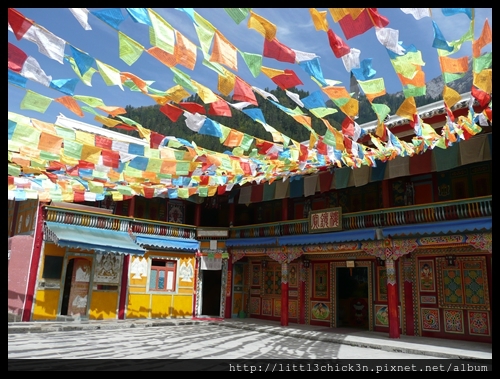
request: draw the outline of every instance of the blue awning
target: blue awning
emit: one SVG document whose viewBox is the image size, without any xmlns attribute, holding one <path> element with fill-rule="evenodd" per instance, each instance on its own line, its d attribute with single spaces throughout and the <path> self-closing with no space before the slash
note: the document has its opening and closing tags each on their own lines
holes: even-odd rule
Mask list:
<svg viewBox="0 0 500 379">
<path fill-rule="evenodd" d="M 308 234 L 284 236 L 279 237 L 279 245 L 305 245 L 310 244 L 333 243 L 337 243 L 351 241 L 371 240 L 375 240 L 376 233 L 374 227 L 369 229 L 354 230 L 324 233 Z"/>
<path fill-rule="evenodd" d="M 492 217 L 484 217 L 482 218 L 475 218 L 446 221 L 422 224 L 414 224 L 382 228 L 384 237 L 390 236 L 393 237 L 398 236 L 421 235 L 430 235 L 469 232 L 492 230 Z"/>
<path fill-rule="evenodd" d="M 278 238 L 279 237 L 259 237 L 257 238 L 238 238 L 230 239 L 226 240 L 226 246 L 248 246 L 269 245 L 273 245 L 277 246 Z"/>
<path fill-rule="evenodd" d="M 185 238 L 154 235 L 135 234 L 136 238 L 135 240 L 137 244 L 141 245 L 142 247 L 146 246 L 155 247 L 163 249 L 178 249 L 183 250 L 198 251 L 200 247 L 200 242 L 196 240 Z"/>
<path fill-rule="evenodd" d="M 143 255 L 146 250 L 135 243 L 127 232 L 119 231 L 75 225 L 50 222 L 46 222 L 45 237 L 59 246 L 104 252 L 123 254 Z"/>
</svg>

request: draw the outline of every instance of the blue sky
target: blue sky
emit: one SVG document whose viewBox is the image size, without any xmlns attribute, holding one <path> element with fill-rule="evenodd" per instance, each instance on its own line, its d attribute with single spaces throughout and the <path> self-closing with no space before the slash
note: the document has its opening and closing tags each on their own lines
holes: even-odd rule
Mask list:
<svg viewBox="0 0 500 379">
<path fill-rule="evenodd" d="M 152 88 L 163 91 L 175 86 L 171 70 L 145 52 L 131 67 L 119 58 L 118 31 L 91 14 L 87 17 L 92 30 L 84 30 L 68 8 L 15 8 L 23 15 L 67 42 L 64 54 L 71 55 L 69 44 L 122 72 L 129 72 L 145 80 L 154 81 Z M 335 57 L 329 44 L 326 32 L 315 30 L 308 8 L 252 8 L 254 12 L 277 26 L 276 38 L 285 45 L 295 50 L 312 53 L 319 56 L 324 78 L 338 81 L 349 90 L 350 73 L 346 71 L 341 59 Z M 434 36 L 432 21 L 436 23 L 447 41 L 457 40 L 466 32 L 470 24 L 469 18 L 463 13 L 445 17 L 440 8 L 432 8 L 432 19 L 428 17 L 419 20 L 397 8 L 378 8 L 379 13 L 390 21 L 387 27 L 399 31 L 399 39 L 405 46 L 414 45 L 421 53 L 425 64 L 423 68 L 427 81 L 441 75 L 436 49 L 432 47 Z M 376 73 L 374 78 L 383 77 L 388 94 L 402 91 L 402 86 L 391 64 L 386 48 L 377 40 L 374 29 L 347 40 L 340 27 L 328 13 L 328 24 L 335 34 L 351 47 L 360 50 L 360 60 L 372 58 L 372 66 Z M 247 26 L 248 17 L 238 25 L 222 8 L 193 8 L 214 26 L 234 45 L 242 52 L 263 54 L 264 36 Z M 60 114 L 98 126 L 92 114 L 86 113 L 84 118 L 80 118 L 59 103 L 52 102 L 44 114 L 19 108 L 27 89 L 54 99 L 65 94 L 29 80 L 25 89 L 8 84 L 8 110 L 52 124 Z M 73 94 L 101 98 L 106 105 L 123 107 L 130 105 L 136 107 L 154 105 L 154 100 L 139 92 L 133 92 L 124 86 L 124 92 L 117 86 L 107 86 L 97 72 L 92 78 L 92 87 L 87 86 L 79 81 Z M 55 79 L 69 79 L 77 77 L 67 62 L 61 64 L 40 53 L 36 45 L 24 39 L 18 41 L 12 32 L 8 31 L 8 41 L 38 61 L 45 73 Z M 175 29 L 199 47 L 199 42 L 193 23 L 187 13 L 173 8 L 152 8 L 159 14 Z M 133 21 L 124 8 L 120 9 L 126 18 L 119 26 L 120 31 L 141 44 L 146 49 L 150 49 L 148 26 Z M 217 74 L 202 64 L 202 53 L 198 49 L 198 57 L 194 71 L 181 66 L 176 66 L 197 81 L 217 93 Z M 297 87 L 310 92 L 318 90 L 318 86 L 298 64 L 283 63 L 269 58 L 263 58 L 263 66 L 280 70 L 292 69 L 305 85 Z M 238 53 L 238 71 L 233 72 L 251 85 L 264 89 L 275 89 L 276 85 L 262 73 L 255 79 Z M 492 8 L 475 8 L 475 23 L 474 38 L 479 37 L 486 18 L 492 29 Z M 466 42 L 452 58 L 471 56 L 471 42 Z M 491 51 L 493 45 L 489 43 L 481 52 Z M 87 8 L 91 11 L 96 11 L 104 8 Z M 327 8 L 317 8 L 319 12 Z"/>
</svg>

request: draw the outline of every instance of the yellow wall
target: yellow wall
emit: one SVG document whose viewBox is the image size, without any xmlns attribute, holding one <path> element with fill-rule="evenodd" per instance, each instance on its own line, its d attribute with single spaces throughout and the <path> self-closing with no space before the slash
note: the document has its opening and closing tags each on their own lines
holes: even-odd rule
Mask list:
<svg viewBox="0 0 500 379">
<path fill-rule="evenodd" d="M 111 292 L 97 291 L 93 290 L 92 295 L 91 302 L 89 312 L 89 319 L 97 320 L 108 319 L 117 319 L 118 299 L 118 292 Z"/>
<path fill-rule="evenodd" d="M 126 317 L 129 318 L 148 318 L 150 311 L 150 294 L 129 294 L 128 299 L 128 303 Z"/>
<path fill-rule="evenodd" d="M 38 272 L 37 289 L 34 301 L 34 305 L 32 319 L 35 320 L 41 320 L 54 319 L 56 318 L 59 300 L 60 291 L 62 290 L 62 280 L 59 281 L 60 289 L 44 289 L 39 287 L 38 283 L 45 281 L 42 277 L 43 273 L 45 258 L 46 255 L 53 256 L 59 256 L 63 257 L 65 253 L 65 249 L 61 248 L 54 244 L 45 243 L 43 253 L 41 254 L 39 271 Z"/>
<path fill-rule="evenodd" d="M 193 275 L 191 282 L 183 281 L 181 277 L 177 275 L 176 280 L 176 293 L 148 293 L 149 273 L 147 277 L 141 277 L 141 279 L 133 279 L 134 274 L 129 274 L 129 289 L 128 293 L 127 318 L 166 318 L 191 317 L 193 314 L 193 308 L 192 304 L 193 298 L 193 291 L 195 280 L 194 270 L 195 266 L 195 256 L 181 257 L 175 253 L 155 252 L 147 252 L 142 259 L 148 259 L 148 264 L 150 256 L 173 258 L 177 260 L 177 274 L 182 263 L 186 263 L 191 262 L 193 269 Z"/>
<path fill-rule="evenodd" d="M 38 290 L 36 296 L 32 318 L 32 320 L 55 320 L 56 318 L 57 309 L 60 291 L 56 289 L 49 289 L 45 290 Z"/>
</svg>

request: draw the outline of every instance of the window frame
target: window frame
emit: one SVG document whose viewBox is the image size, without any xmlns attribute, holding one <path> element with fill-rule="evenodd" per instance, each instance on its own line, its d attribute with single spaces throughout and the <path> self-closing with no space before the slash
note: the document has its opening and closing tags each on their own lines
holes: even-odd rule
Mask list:
<svg viewBox="0 0 500 379">
<path fill-rule="evenodd" d="M 178 274 L 177 276 L 178 263 L 178 259 L 171 257 L 161 257 L 156 256 L 150 257 L 149 268 L 149 272 L 147 285 L 147 289 L 148 293 L 177 293 L 178 287 L 177 282 Z M 160 277 L 159 275 L 160 271 L 164 273 L 164 289 L 158 288 L 158 281 Z M 168 278 L 170 272 L 173 276 L 172 281 L 172 286 L 170 290 L 168 287 Z M 156 273 L 155 278 L 155 287 L 151 289 L 151 282 L 153 278 L 153 271 L 157 272 Z M 159 265 L 155 265 L 156 261 L 160 261 L 165 263 L 165 266 Z M 172 267 L 169 267 L 169 263 L 173 263 Z"/>
</svg>

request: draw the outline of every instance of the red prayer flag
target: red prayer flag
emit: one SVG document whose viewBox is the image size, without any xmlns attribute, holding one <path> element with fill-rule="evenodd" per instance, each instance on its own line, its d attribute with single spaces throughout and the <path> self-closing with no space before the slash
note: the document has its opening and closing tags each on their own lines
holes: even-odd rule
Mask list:
<svg viewBox="0 0 500 379">
<path fill-rule="evenodd" d="M 323 138 L 321 137 L 319 141 L 317 142 L 317 146 L 316 148 L 318 153 L 323 155 L 327 155 L 328 154 L 328 150 L 327 145 L 323 142 Z"/>
<path fill-rule="evenodd" d="M 237 76 L 235 78 L 235 83 L 233 97 L 234 100 L 248 102 L 254 105 L 258 106 L 258 103 L 254 93 L 253 92 L 251 87 L 245 82 Z"/>
<path fill-rule="evenodd" d="M 151 148 L 156 149 L 157 149 L 162 141 L 165 137 L 165 136 L 161 134 L 151 130 L 150 141 Z"/>
<path fill-rule="evenodd" d="M 347 117 L 346 117 L 342 123 L 342 133 L 345 135 L 352 136 L 350 137 L 354 136 L 354 122 L 351 118 Z"/>
<path fill-rule="evenodd" d="M 8 8 L 8 23 L 11 27 L 17 40 L 19 40 L 23 37 L 26 32 L 34 23 L 33 21 L 24 17 L 21 13 L 16 10 L 12 8 Z"/>
<path fill-rule="evenodd" d="M 9 42 L 8 45 L 8 68 L 13 71 L 16 72 L 20 73 L 24 64 L 28 56 L 20 49 L 14 45 Z"/>
<path fill-rule="evenodd" d="M 479 103 L 481 108 L 480 108 L 479 112 L 483 111 L 486 107 L 487 108 L 491 100 L 491 96 L 487 93 L 486 92 L 479 89 L 474 86 L 472 86 L 471 94 Z"/>
<path fill-rule="evenodd" d="M 343 32 L 346 39 L 349 39 L 364 33 L 370 29 L 374 26 L 373 22 L 366 8 L 359 14 L 359 15 L 354 21 L 351 15 L 347 15 L 339 20 L 339 24 Z"/>
<path fill-rule="evenodd" d="M 302 144 L 299 144 L 300 148 L 299 155 L 299 161 L 301 161 L 302 162 L 307 160 L 308 156 L 308 147 Z"/>
<path fill-rule="evenodd" d="M 368 13 L 373 23 L 373 25 L 379 28 L 383 28 L 387 26 L 389 24 L 389 20 L 385 17 L 379 14 L 377 8 L 367 8 Z"/>
<path fill-rule="evenodd" d="M 223 195 L 226 191 L 226 185 L 219 185 L 217 188 L 217 194 L 219 195 Z"/>
<path fill-rule="evenodd" d="M 94 163 L 89 162 L 81 160 L 79 160 L 78 167 L 82 169 L 95 169 L 95 167 Z"/>
<path fill-rule="evenodd" d="M 182 102 L 178 104 L 178 105 L 187 110 L 191 113 L 206 114 L 206 111 L 204 107 L 200 104 L 192 102 Z"/>
<path fill-rule="evenodd" d="M 352 145 L 352 140 L 349 138 L 345 136 L 344 135 L 343 140 L 344 146 L 347 152 L 350 153 L 351 153 Z"/>
<path fill-rule="evenodd" d="M 221 99 L 211 103 L 210 102 L 208 114 L 210 115 L 223 116 L 231 117 L 232 115 L 230 108 L 226 101 L 225 101 Z"/>
<path fill-rule="evenodd" d="M 84 202 L 85 200 L 85 198 L 84 191 L 82 191 L 74 190 L 73 197 L 73 202 Z"/>
<path fill-rule="evenodd" d="M 160 106 L 160 111 L 166 115 L 171 121 L 176 122 L 178 119 L 184 112 L 183 110 L 179 108 L 168 103 L 164 104 L 161 108 Z"/>
<path fill-rule="evenodd" d="M 282 90 L 286 90 L 286 89 L 295 87 L 299 85 L 303 85 L 303 83 L 298 77 L 293 70 L 285 69 L 284 74 L 280 74 L 275 76 L 270 79 L 279 86 Z"/>
<path fill-rule="evenodd" d="M 112 148 L 112 139 L 102 136 L 96 134 L 95 137 L 95 146 L 98 147 L 105 149 L 111 150 Z"/>
<path fill-rule="evenodd" d="M 120 155 L 118 152 L 110 150 L 102 150 L 101 153 L 102 159 L 103 161 L 103 165 L 108 167 L 117 168 L 119 167 Z"/>
<path fill-rule="evenodd" d="M 350 47 L 338 36 L 330 29 L 327 32 L 329 43 L 334 54 L 336 58 L 340 58 L 350 52 Z"/>
<path fill-rule="evenodd" d="M 293 50 L 279 42 L 275 37 L 272 41 L 265 39 L 264 42 L 264 47 L 263 56 L 275 59 L 282 62 L 285 62 L 295 64 L 296 54 Z"/>
</svg>

